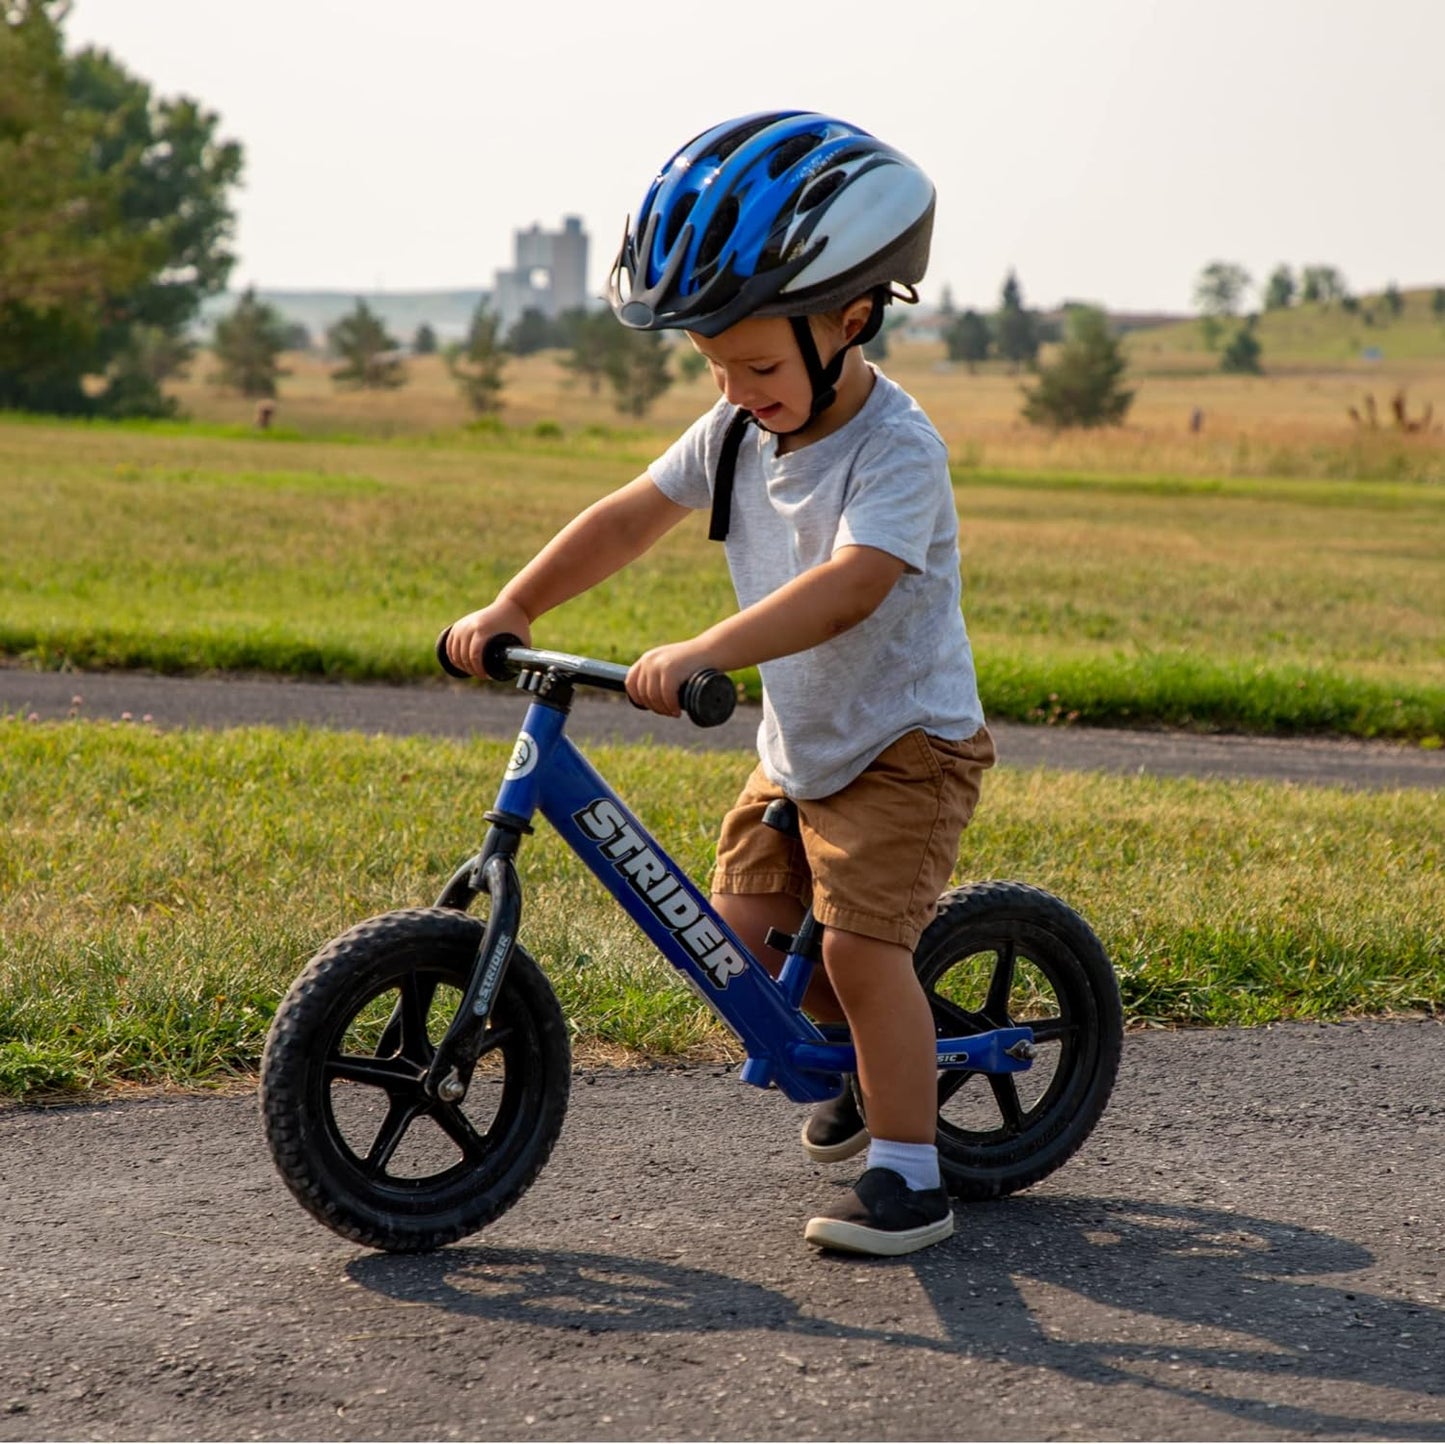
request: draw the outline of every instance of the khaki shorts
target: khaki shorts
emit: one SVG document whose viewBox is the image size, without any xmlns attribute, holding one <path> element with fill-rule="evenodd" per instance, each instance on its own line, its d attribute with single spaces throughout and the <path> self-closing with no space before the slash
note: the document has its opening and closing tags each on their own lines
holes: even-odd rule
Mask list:
<svg viewBox="0 0 1445 1444">
<path fill-rule="evenodd" d="M 978 801 L 982 772 L 997 760 L 993 740 L 986 727 L 965 741 L 944 741 L 916 728 L 883 750 L 853 782 L 826 798 L 796 801 L 802 837 L 790 837 L 761 823 L 767 804 L 785 794 L 758 767 L 722 823 L 711 889 L 720 894 L 787 894 L 812 907 L 819 923 L 913 949 L 936 910 L 936 904 L 954 869 L 961 835 Z"/>
</svg>

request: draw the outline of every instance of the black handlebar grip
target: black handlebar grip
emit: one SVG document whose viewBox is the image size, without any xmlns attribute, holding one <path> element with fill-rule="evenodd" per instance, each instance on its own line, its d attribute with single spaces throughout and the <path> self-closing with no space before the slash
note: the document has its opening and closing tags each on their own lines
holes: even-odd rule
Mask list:
<svg viewBox="0 0 1445 1444">
<path fill-rule="evenodd" d="M 683 710 L 695 724 L 701 727 L 716 727 L 728 721 L 736 706 L 736 687 L 731 677 L 714 669 L 704 669 L 686 681 L 681 691 L 680 700 Z"/>
<path fill-rule="evenodd" d="M 455 678 L 464 679 L 468 678 L 470 674 L 453 665 L 447 653 L 447 644 L 451 628 L 447 627 L 440 634 L 435 645 L 435 655 L 440 666 L 446 673 Z"/>
<path fill-rule="evenodd" d="M 512 648 L 522 647 L 526 645 L 520 637 L 509 633 L 500 633 L 492 636 L 483 647 L 483 669 L 492 680 L 503 681 L 510 680 L 518 676 L 518 669 L 508 663 L 506 652 Z"/>
</svg>

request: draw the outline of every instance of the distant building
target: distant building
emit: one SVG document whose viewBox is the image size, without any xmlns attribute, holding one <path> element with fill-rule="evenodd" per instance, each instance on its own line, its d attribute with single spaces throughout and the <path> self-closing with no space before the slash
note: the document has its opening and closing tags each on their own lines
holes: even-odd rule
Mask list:
<svg viewBox="0 0 1445 1444">
<path fill-rule="evenodd" d="M 502 332 L 509 330 L 527 309 L 536 309 L 552 319 L 568 310 L 584 307 L 588 301 L 586 286 L 588 237 L 578 216 L 566 216 L 561 231 L 546 232 L 537 225 L 514 233 L 514 269 L 496 272 L 491 304 L 499 319 Z"/>
</svg>

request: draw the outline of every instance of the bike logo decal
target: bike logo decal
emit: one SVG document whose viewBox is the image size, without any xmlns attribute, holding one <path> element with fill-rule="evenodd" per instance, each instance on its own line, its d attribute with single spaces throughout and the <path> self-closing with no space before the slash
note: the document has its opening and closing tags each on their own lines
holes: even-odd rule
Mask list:
<svg viewBox="0 0 1445 1444">
<path fill-rule="evenodd" d="M 534 770 L 538 759 L 538 751 L 535 741 L 526 731 L 521 731 L 518 737 L 503 777 L 509 780 L 519 779 L 528 775 Z"/>
<path fill-rule="evenodd" d="M 745 962 L 704 914 L 679 879 L 633 829 L 615 804 L 608 799 L 599 799 L 573 815 L 573 819 L 646 903 L 655 917 L 678 938 L 712 984 L 721 990 L 746 967 Z"/>
</svg>

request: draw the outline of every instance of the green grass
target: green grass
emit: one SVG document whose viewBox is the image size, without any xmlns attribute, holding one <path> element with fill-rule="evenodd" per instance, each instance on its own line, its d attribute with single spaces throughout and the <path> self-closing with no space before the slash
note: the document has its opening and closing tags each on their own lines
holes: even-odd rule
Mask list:
<svg viewBox="0 0 1445 1444">
<path fill-rule="evenodd" d="M 1433 286 L 1402 291 L 1403 308 L 1399 317 L 1391 316 L 1378 294 L 1361 296 L 1358 308 L 1351 313 L 1338 304 L 1298 304 L 1288 308 L 1261 312 L 1257 325 L 1264 367 L 1335 364 L 1358 361 L 1366 349 L 1377 348 L 1388 362 L 1438 360 L 1445 356 L 1445 320 L 1433 313 Z M 1197 319 L 1134 332 L 1126 338 L 1125 349 L 1135 367 L 1147 370 L 1151 364 L 1168 359 L 1178 364 L 1194 357 L 1205 367 L 1217 370 L 1219 353 L 1235 323 L 1223 322 L 1220 345 L 1210 352 Z"/>
<path fill-rule="evenodd" d="M 276 1001 L 308 956 L 331 935 L 380 910 L 428 903 L 478 842 L 508 747 L 267 729 L 164 735 L 133 725 L 33 724 L 0 719 L 0 1093 L 16 1096 L 123 1083 L 207 1084 L 254 1069 Z M 1445 820 L 1435 796 L 1421 792 L 1369 794 L 1257 784 L 1129 779 L 1000 769 L 990 778 L 956 876 L 1022 878 L 1057 891 L 1092 920 L 1115 959 L 1132 1020 L 1180 1024 L 1250 1023 L 1439 1007 L 1445 996 Z M 583 1048 L 675 1056 L 720 1056 L 731 1042 L 545 827 L 524 845 L 524 939 L 557 987 Z M 695 878 L 706 879 L 716 824 L 751 765 L 747 754 L 699 755 L 607 747 L 594 753 L 600 766 Z"/>
<path fill-rule="evenodd" d="M 510 431 L 389 442 L 299 443 L 213 434 L 217 429 L 2 424 L 0 441 L 6 524 L 0 535 L 0 654 L 39 666 L 146 667 L 168 672 L 241 670 L 390 681 L 436 676 L 430 647 L 440 626 L 484 601 L 578 509 L 644 468 L 662 440 L 602 431 L 565 437 Z M 1430 738 L 1445 736 L 1445 490 L 1382 482 L 1071 477 L 962 470 L 956 488 L 963 529 L 965 602 L 987 708 L 994 717 Z M 705 627 L 735 606 L 722 556 L 693 521 L 627 572 L 544 620 L 537 641 L 620 660 Z"/>
</svg>

